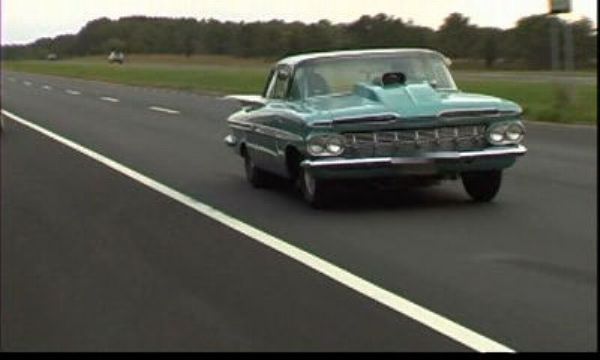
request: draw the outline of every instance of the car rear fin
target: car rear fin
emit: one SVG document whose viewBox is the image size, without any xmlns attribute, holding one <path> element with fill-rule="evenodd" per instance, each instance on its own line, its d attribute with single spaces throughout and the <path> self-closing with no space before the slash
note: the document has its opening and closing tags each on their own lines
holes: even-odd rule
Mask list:
<svg viewBox="0 0 600 360">
<path fill-rule="evenodd" d="M 266 104 L 266 100 L 263 96 L 257 95 L 228 95 L 223 98 L 223 99 L 228 100 L 235 100 L 241 103 L 242 106 L 262 106 Z"/>
</svg>

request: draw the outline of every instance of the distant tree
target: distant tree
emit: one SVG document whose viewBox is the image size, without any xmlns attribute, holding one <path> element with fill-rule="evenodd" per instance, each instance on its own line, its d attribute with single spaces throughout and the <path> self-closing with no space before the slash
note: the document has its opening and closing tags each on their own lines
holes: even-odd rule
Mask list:
<svg viewBox="0 0 600 360">
<path fill-rule="evenodd" d="M 87 23 L 82 30 L 78 33 L 77 38 L 76 50 L 80 55 L 97 54 L 103 52 L 103 48 L 102 47 L 103 43 L 111 37 L 111 30 L 112 21 L 107 18 L 99 18 L 101 19 L 94 20 Z"/>
<path fill-rule="evenodd" d="M 597 57 L 597 34 L 590 19 L 583 19 L 568 25 L 555 17 L 536 15 L 520 19 L 515 27 L 506 30 L 478 27 L 469 23 L 469 18 L 459 13 L 451 13 L 436 32 L 429 28 L 415 25 L 411 19 L 407 21 L 382 13 L 373 16 L 365 15 L 348 24 L 332 24 L 328 19 L 309 24 L 297 21 L 289 22 L 274 20 L 263 22 L 224 22 L 213 19 L 175 18 L 136 16 L 123 17 L 117 20 L 101 18 L 88 22 L 76 35 L 63 35 L 52 38 L 43 38 L 26 45 L 2 45 L 0 53 L 1 59 L 45 58 L 49 52 L 55 52 L 62 57 L 101 54 L 117 49 L 130 53 L 166 53 L 190 56 L 196 53 L 254 57 L 278 57 L 310 51 L 322 51 L 340 49 L 388 47 L 419 47 L 434 48 L 453 58 L 469 58 L 483 60 L 487 67 L 494 67 L 500 57 L 515 63 L 522 63 L 533 69 L 550 68 L 550 26 L 571 26 L 574 39 L 576 66 L 594 66 L 591 61 Z"/>
<path fill-rule="evenodd" d="M 476 43 L 477 27 L 469 24 L 469 18 L 457 13 L 452 13 L 446 18 L 436 34 L 436 44 L 439 50 L 440 50 L 449 57 L 458 58 L 478 57 L 476 53 Z"/>
<path fill-rule="evenodd" d="M 509 45 L 512 49 L 512 56 L 524 60 L 529 68 L 534 69 L 547 69 L 551 68 L 551 51 L 550 32 L 552 26 L 562 27 L 562 21 L 556 18 L 545 15 L 533 15 L 519 20 L 509 39 Z"/>
<path fill-rule="evenodd" d="M 112 38 L 106 41 L 105 41 L 103 45 L 104 53 L 107 53 L 113 51 L 122 51 L 126 48 L 126 44 L 123 40 L 116 38 Z"/>
<path fill-rule="evenodd" d="M 75 35 L 60 35 L 52 40 L 51 48 L 52 52 L 58 54 L 61 58 L 71 56 L 75 53 L 75 49 L 77 38 Z"/>
<path fill-rule="evenodd" d="M 490 28 L 480 28 L 477 33 L 477 46 L 478 50 L 477 51 L 483 59 L 485 63 L 486 68 L 493 68 L 497 60 L 500 55 L 500 39 L 502 32 L 500 29 Z"/>
<path fill-rule="evenodd" d="M 591 20 L 588 18 L 584 18 L 569 25 L 571 26 L 574 40 L 575 60 L 577 67 L 584 66 L 588 66 L 592 65 L 591 60 L 597 58 L 597 38 L 596 31 Z"/>
<path fill-rule="evenodd" d="M 186 57 L 193 55 L 196 49 L 197 34 L 198 24 L 195 19 L 185 19 L 180 23 L 181 31 L 181 36 L 183 44 L 183 52 Z"/>
<path fill-rule="evenodd" d="M 347 30 L 352 42 L 359 47 L 365 48 L 384 47 L 398 47 L 403 46 L 402 42 L 406 26 L 401 19 L 397 19 L 392 16 L 380 13 L 373 17 L 366 15 L 363 16 L 356 21 L 347 26 Z"/>
</svg>

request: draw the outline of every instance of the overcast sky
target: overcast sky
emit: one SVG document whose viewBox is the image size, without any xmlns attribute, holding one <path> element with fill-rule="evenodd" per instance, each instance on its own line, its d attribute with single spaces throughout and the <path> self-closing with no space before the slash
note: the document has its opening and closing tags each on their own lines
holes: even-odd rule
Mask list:
<svg viewBox="0 0 600 360">
<path fill-rule="evenodd" d="M 353 21 L 363 14 L 373 15 L 382 12 L 422 25 L 437 29 L 448 14 L 452 12 L 460 12 L 471 18 L 472 23 L 481 26 L 490 26 L 504 28 L 512 27 L 520 17 L 547 12 L 548 0 L 118 0 L 117 0 L 1 0 L 1 44 L 27 43 L 42 37 L 53 37 L 60 34 L 77 33 L 88 21 L 101 17 L 116 19 L 123 16 L 138 15 L 176 17 L 214 18 L 219 20 L 246 21 L 279 19 L 290 21 L 314 22 L 324 18 L 336 23 Z M 578 16 L 587 16 L 597 24 L 597 0 L 572 0 L 574 13 Z"/>
</svg>

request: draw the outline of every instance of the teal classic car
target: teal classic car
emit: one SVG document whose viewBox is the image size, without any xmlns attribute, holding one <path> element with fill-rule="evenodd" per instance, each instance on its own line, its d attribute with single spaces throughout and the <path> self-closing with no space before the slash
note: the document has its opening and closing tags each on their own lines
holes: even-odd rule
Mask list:
<svg viewBox="0 0 600 360">
<path fill-rule="evenodd" d="M 457 87 L 449 71 L 450 60 L 438 52 L 425 49 L 383 49 L 303 54 L 282 59 L 271 70 L 262 95 L 228 96 L 241 102 L 243 107 L 227 119 L 231 132 L 224 141 L 244 158 L 247 179 L 255 187 L 266 187 L 273 175 L 289 178 L 297 183 L 306 201 L 314 206 L 323 205 L 337 181 L 345 179 L 361 179 L 370 180 L 390 178 L 412 179 L 424 184 L 435 183 L 447 179 L 461 179 L 468 194 L 476 201 L 484 202 L 493 200 L 500 188 L 503 170 L 513 165 L 518 157 L 528 150 L 522 145 L 525 129 L 521 120 L 522 109 L 511 101 L 489 96 L 462 92 Z"/>
</svg>

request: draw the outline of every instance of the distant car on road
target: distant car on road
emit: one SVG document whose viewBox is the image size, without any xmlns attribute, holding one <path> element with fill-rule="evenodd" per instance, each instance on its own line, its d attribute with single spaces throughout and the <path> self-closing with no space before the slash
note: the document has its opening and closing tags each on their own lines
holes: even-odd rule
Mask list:
<svg viewBox="0 0 600 360">
<path fill-rule="evenodd" d="M 510 101 L 490 96 L 460 92 L 449 71 L 450 60 L 438 52 L 424 49 L 386 49 L 305 54 L 286 58 L 278 62 L 271 71 L 261 96 L 236 95 L 228 96 L 241 102 L 245 106 L 227 119 L 231 132 L 224 141 L 244 158 L 247 180 L 255 187 L 266 186 L 272 174 L 295 180 L 308 203 L 317 207 L 325 203 L 336 181 L 347 179 L 376 180 L 386 178 L 410 179 L 420 184 L 435 184 L 442 180 L 461 178 L 467 193 L 476 201 L 487 202 L 495 197 L 501 185 L 503 170 L 513 165 L 518 157 L 528 150 L 521 144 L 525 133 L 520 106 Z"/>
<path fill-rule="evenodd" d="M 46 59 L 50 61 L 54 61 L 58 60 L 58 55 L 54 53 L 51 53 L 47 55 Z"/>
<path fill-rule="evenodd" d="M 123 64 L 125 60 L 125 57 L 123 53 L 121 52 L 113 51 L 109 54 L 108 59 L 109 63 L 114 63 Z"/>
</svg>

